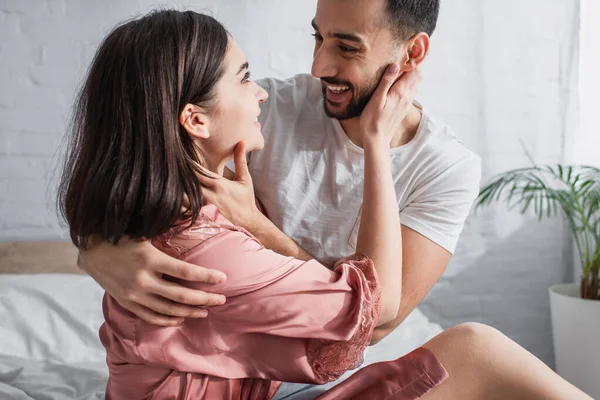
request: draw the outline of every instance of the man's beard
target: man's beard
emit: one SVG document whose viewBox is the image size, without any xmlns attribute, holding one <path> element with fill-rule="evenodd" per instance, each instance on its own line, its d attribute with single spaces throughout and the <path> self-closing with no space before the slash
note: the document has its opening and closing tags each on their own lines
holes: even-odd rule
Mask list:
<svg viewBox="0 0 600 400">
<path fill-rule="evenodd" d="M 353 85 L 349 82 L 345 82 L 331 78 L 322 78 L 322 90 L 324 102 L 324 111 L 328 117 L 337 119 L 341 121 L 347 119 L 356 118 L 361 115 L 376 89 L 387 67 L 385 65 L 376 75 L 374 79 L 363 89 L 358 94 L 354 94 L 355 90 Z M 332 85 L 343 85 L 348 86 L 353 95 L 344 110 L 337 111 L 333 111 L 328 103 L 325 83 Z"/>
</svg>

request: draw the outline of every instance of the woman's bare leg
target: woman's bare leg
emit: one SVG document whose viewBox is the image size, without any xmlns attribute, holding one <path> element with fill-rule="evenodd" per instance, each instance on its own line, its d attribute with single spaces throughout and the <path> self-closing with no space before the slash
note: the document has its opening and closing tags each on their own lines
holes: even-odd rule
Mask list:
<svg viewBox="0 0 600 400">
<path fill-rule="evenodd" d="M 495 329 L 481 324 L 469 323 L 456 326 L 438 335 L 423 346 L 435 354 L 449 373 L 450 378 L 421 398 L 425 400 L 474 399 L 483 399 L 487 400 L 526 399 L 538 400 L 543 399 L 569 400 L 592 399 L 555 373 L 542 362 L 517 344 Z"/>
</svg>

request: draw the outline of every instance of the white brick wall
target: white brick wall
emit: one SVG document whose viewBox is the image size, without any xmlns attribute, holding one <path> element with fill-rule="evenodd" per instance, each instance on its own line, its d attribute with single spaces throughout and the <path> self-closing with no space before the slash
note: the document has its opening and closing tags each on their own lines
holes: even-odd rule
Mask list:
<svg viewBox="0 0 600 400">
<path fill-rule="evenodd" d="M 578 131 L 567 125 L 576 109 L 571 92 L 575 92 L 577 57 L 576 45 L 577 1 L 473 1 L 445 1 L 437 40 L 443 40 L 436 46 L 446 48 L 448 55 L 435 67 L 429 62 L 430 72 L 438 76 L 438 84 L 429 86 L 428 77 L 424 81 L 424 96 L 432 96 L 426 103 L 448 122 L 483 157 L 484 180 L 503 170 L 528 165 L 519 141 L 523 141 L 536 161 L 542 163 L 553 163 L 565 160 L 565 145 Z M 448 272 L 423 303 L 421 308 L 432 318 L 447 327 L 463 321 L 475 320 L 495 326 L 553 366 L 547 287 L 553 284 L 572 279 L 570 266 L 572 250 L 567 227 L 562 220 L 549 221 L 541 224 L 531 217 L 525 219 L 500 207 L 480 212 L 469 220 L 458 251 L 452 261 Z M 463 30 L 461 36 L 455 35 L 457 25 L 470 28 L 470 35 Z M 454 83 L 454 63 L 461 73 Z M 438 55 L 433 49 L 432 60 Z M 444 67 L 453 71 L 446 74 Z"/>
<path fill-rule="evenodd" d="M 426 65 L 419 100 L 438 117 L 450 124 L 464 141 L 482 155 L 485 177 L 527 163 L 518 140 L 523 141 L 538 162 L 557 162 L 564 159 L 565 142 L 573 132 L 567 130 L 566 103 L 572 75 L 568 60 L 578 58 L 573 39 L 577 0 L 445 0 L 430 57 Z M 50 182 L 56 167 L 56 151 L 64 133 L 74 93 L 97 45 L 109 28 L 126 17 L 148 10 L 155 2 L 140 0 L 0 0 L 0 241 L 46 239 L 66 236 L 55 215 L 53 186 Z M 495 208 L 472 217 L 447 274 L 427 298 L 422 308 L 430 317 L 446 326 L 469 320 L 483 321 L 497 327 L 552 365 L 552 359 L 547 286 L 570 278 L 571 247 L 563 221 L 543 223 Z M 230 30 L 248 55 L 254 76 L 284 76 L 310 71 L 312 48 L 310 24 L 316 1 L 238 0 L 211 1 L 197 0 L 185 2 L 197 9 L 210 9 Z"/>
</svg>

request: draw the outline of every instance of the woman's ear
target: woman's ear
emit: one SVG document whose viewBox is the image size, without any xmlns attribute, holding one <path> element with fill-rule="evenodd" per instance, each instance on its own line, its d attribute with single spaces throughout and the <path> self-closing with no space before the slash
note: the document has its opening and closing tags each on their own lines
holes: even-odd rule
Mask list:
<svg viewBox="0 0 600 400">
<path fill-rule="evenodd" d="M 186 104 L 181 113 L 179 119 L 179 121 L 182 126 L 188 133 L 188 134 L 194 138 L 200 138 L 205 139 L 210 136 L 209 129 L 210 118 L 206 115 L 202 109 L 196 105 L 190 104 Z"/>
<path fill-rule="evenodd" d="M 402 63 L 401 61 L 401 71 L 408 72 L 417 68 L 425 59 L 429 52 L 430 43 L 430 39 L 426 32 L 422 32 L 415 35 L 408 40 L 405 45 L 405 50 Z"/>
</svg>

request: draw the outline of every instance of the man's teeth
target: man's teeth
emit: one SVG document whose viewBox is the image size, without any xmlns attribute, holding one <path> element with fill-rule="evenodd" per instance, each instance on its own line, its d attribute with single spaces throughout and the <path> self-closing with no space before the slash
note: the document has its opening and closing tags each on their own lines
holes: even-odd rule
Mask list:
<svg viewBox="0 0 600 400">
<path fill-rule="evenodd" d="M 343 92 L 349 89 L 349 87 L 347 86 L 337 86 L 327 85 L 327 88 L 332 92 L 338 94 Z"/>
</svg>

